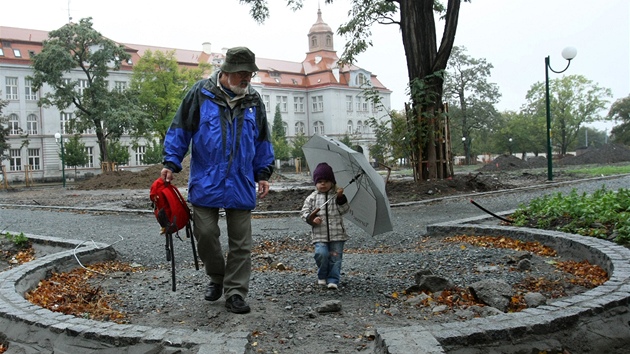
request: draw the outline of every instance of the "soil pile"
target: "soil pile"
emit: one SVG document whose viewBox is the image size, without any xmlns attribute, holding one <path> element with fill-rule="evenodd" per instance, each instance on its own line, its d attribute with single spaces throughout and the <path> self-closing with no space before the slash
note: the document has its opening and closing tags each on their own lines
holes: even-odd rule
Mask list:
<svg viewBox="0 0 630 354">
<path fill-rule="evenodd" d="M 578 156 L 569 155 L 565 156 L 553 162 L 560 166 L 602 164 L 609 164 L 630 161 L 630 149 L 624 145 L 614 144 L 609 144 L 599 147 L 590 147 Z M 481 167 L 479 171 L 489 172 L 494 171 L 506 171 L 533 168 L 543 168 L 547 166 L 547 160 L 545 156 L 538 156 L 527 159 L 526 161 L 512 155 L 500 155 L 490 163 Z"/>
<path fill-rule="evenodd" d="M 581 154 L 577 156 L 566 156 L 558 161 L 558 165 L 574 165 L 597 164 L 609 164 L 630 161 L 630 149 L 624 145 L 614 144 L 608 144 L 598 148 L 590 147 Z"/>
</svg>

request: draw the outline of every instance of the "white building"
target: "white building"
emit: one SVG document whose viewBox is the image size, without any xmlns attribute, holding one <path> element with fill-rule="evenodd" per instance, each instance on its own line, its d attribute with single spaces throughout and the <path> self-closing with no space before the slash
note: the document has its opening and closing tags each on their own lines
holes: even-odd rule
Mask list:
<svg viewBox="0 0 630 354">
<path fill-rule="evenodd" d="M 384 87 L 373 73 L 357 66 L 337 66 L 338 57 L 334 48 L 334 32 L 322 19 L 321 9 L 317 11 L 317 20 L 311 27 L 307 35 L 308 50 L 303 62 L 292 62 L 279 59 L 256 58 L 260 70 L 252 81 L 252 86 L 259 91 L 267 108 L 269 123 L 273 122 L 276 105 L 279 105 L 287 137 L 291 139 L 301 132 L 308 136 L 319 134 L 340 138 L 347 134 L 351 137 L 353 144 L 361 147 L 367 157 L 369 145 L 375 140 L 367 123 L 368 118 L 384 119 L 391 106 L 390 101 L 391 91 Z M 8 181 L 25 181 L 26 175 L 25 170 L 30 170 L 29 177 L 37 181 L 59 180 L 62 174 L 61 161 L 59 155 L 60 147 L 54 137 L 56 133 L 64 134 L 64 122 L 73 117 L 73 109 L 59 111 L 56 107 L 40 108 L 37 104 L 39 97 L 52 88 L 45 86 L 40 93 L 32 90 L 28 76 L 32 74 L 30 56 L 42 51 L 42 41 L 48 38 L 48 32 L 36 30 L 0 26 L 0 80 L 3 99 L 9 101 L 2 114 L 8 116 L 11 127 L 9 160 L 1 161 Z M 197 51 L 132 44 L 124 44 L 132 57 L 130 61 L 123 64 L 120 71 L 110 73 L 108 80 L 111 89 L 125 89 L 130 81 L 133 67 L 147 50 L 167 52 L 173 50 L 180 66 L 194 67 L 203 61 L 218 66 L 224 61 L 225 51 L 212 52 L 210 43 L 203 43 L 201 51 Z M 78 168 L 78 175 L 101 172 L 100 153 L 95 134 L 89 131 L 82 135 L 82 140 L 88 150 L 90 161 L 87 165 Z M 141 144 L 136 149 L 131 146 L 129 137 L 122 137 L 121 144 L 129 144 L 130 160 L 124 169 L 137 170 L 144 168 L 142 158 L 146 147 Z M 367 84 L 379 92 L 382 106 L 376 106 L 367 100 L 363 94 Z M 24 145 L 24 138 L 20 134 L 28 133 L 28 145 Z M 74 176 L 73 171 L 66 169 L 66 177 Z"/>
</svg>

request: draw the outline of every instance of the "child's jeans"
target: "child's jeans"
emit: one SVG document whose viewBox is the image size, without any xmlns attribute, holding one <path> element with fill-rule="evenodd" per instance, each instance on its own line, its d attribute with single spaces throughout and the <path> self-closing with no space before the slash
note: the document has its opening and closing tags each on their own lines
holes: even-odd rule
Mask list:
<svg viewBox="0 0 630 354">
<path fill-rule="evenodd" d="M 330 242 L 318 242 L 314 244 L 315 248 L 315 253 L 314 258 L 318 268 L 318 274 L 317 272 L 318 279 L 325 279 L 328 283 L 339 284 L 340 278 L 343 253 L 343 249 L 345 241 L 332 241 Z"/>
</svg>

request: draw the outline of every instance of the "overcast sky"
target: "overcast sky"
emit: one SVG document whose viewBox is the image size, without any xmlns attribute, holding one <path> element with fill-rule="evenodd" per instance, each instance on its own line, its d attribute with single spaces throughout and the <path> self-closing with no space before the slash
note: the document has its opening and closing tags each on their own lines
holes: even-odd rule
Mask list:
<svg viewBox="0 0 630 354">
<path fill-rule="evenodd" d="M 462 3 L 455 44 L 466 47 L 468 55 L 477 58 L 484 58 L 494 66 L 490 81 L 498 84 L 502 97 L 497 109 L 502 110 L 517 110 L 524 104 L 526 91 L 536 82 L 543 82 L 545 73 L 544 58 L 549 55 L 553 70 L 562 70 L 567 65 L 560 52 L 567 46 L 576 47 L 578 54 L 564 74 L 549 73 L 551 79 L 573 74 L 579 74 L 603 87 L 612 89 L 613 97 L 610 102 L 630 95 L 630 0 L 608 0 L 596 2 L 584 0 L 475 0 L 471 3 Z M 235 46 L 247 46 L 260 57 L 300 62 L 304 59 L 308 48 L 307 33 L 316 20 L 318 5 L 322 9 L 323 19 L 334 30 L 347 19 L 349 0 L 337 0 L 331 5 L 325 5 L 324 1 L 306 0 L 304 8 L 295 13 L 286 8 L 286 0 L 271 0 L 270 17 L 263 25 L 256 24 L 249 14 L 249 6 L 239 4 L 238 0 L 207 1 L 181 0 L 167 5 L 162 2 L 141 0 L 110 0 L 106 1 L 82 0 L 31 0 L 27 1 L 7 1 L 3 3 L 1 25 L 50 31 L 63 26 L 71 16 L 75 22 L 86 17 L 93 17 L 94 28 L 114 41 L 185 49 L 200 50 L 203 42 L 211 42 L 213 51 Z M 359 57 L 357 65 L 376 74 L 382 83 L 392 90 L 392 108 L 400 110 L 407 99 L 405 94 L 407 80 L 406 62 L 398 27 L 378 25 L 373 28 L 373 47 Z M 335 36 L 335 48 L 340 56 L 343 50 L 344 37 Z M 596 124 L 597 129 L 609 129 L 613 124 Z M 437 33 L 441 37 L 444 22 L 439 22 Z"/>
</svg>

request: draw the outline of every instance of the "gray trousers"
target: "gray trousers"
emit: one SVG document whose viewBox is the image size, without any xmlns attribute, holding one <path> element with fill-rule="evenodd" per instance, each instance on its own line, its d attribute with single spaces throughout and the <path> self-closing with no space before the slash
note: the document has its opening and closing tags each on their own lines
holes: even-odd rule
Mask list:
<svg viewBox="0 0 630 354">
<path fill-rule="evenodd" d="M 226 216 L 228 239 L 228 246 L 227 261 L 224 257 L 220 242 L 219 209 L 194 206 L 193 220 L 194 226 L 194 234 L 196 238 L 199 256 L 205 267 L 205 272 L 210 276 L 212 283 L 223 284 L 224 290 L 224 295 L 226 299 L 233 295 L 238 294 L 245 298 L 248 294 L 251 271 L 251 253 L 252 243 L 251 210 L 226 209 Z"/>
</svg>

